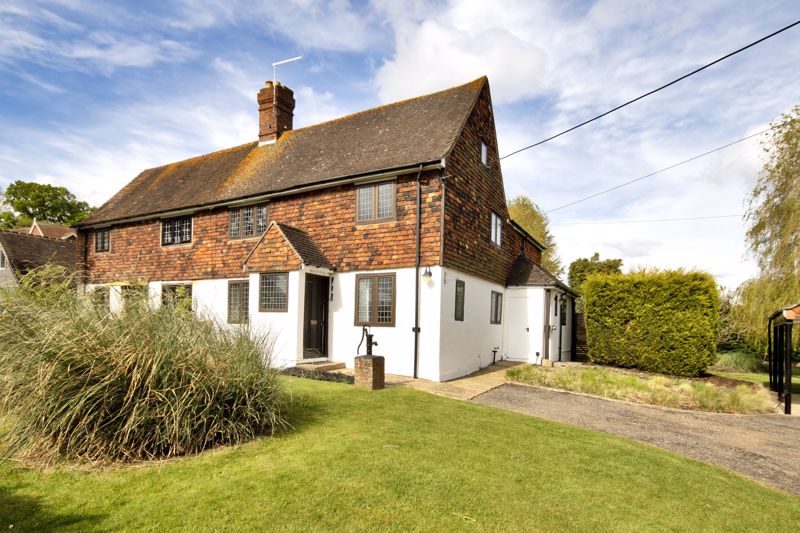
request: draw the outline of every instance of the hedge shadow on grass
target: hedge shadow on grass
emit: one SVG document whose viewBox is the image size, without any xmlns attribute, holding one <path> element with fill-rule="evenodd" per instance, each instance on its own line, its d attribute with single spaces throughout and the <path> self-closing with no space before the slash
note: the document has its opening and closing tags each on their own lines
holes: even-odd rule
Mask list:
<svg viewBox="0 0 800 533">
<path fill-rule="evenodd" d="M 107 515 L 87 513 L 67 513 L 54 511 L 44 504 L 41 498 L 22 493 L 25 486 L 19 483 L 11 485 L 0 485 L 0 529 L 8 531 L 19 531 L 60 532 L 68 528 L 75 530 L 86 530 L 95 529 L 94 525 L 101 523 Z"/>
</svg>

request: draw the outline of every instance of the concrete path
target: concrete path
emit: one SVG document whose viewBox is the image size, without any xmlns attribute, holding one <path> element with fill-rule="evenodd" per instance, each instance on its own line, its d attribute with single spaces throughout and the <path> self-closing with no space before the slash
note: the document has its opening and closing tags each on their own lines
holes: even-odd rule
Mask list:
<svg viewBox="0 0 800 533">
<path fill-rule="evenodd" d="M 800 495 L 800 417 L 780 415 L 737 415 L 668 409 L 516 384 L 504 384 L 474 398 L 475 403 L 508 410 L 613 434 L 652 445 L 724 467 L 774 487 Z"/>
<path fill-rule="evenodd" d="M 473 374 L 447 382 L 436 382 L 420 379 L 415 380 L 407 378 L 402 378 L 398 380 L 390 380 L 387 375 L 387 386 L 404 386 L 438 395 L 461 400 L 469 400 L 506 383 L 506 371 L 510 368 L 523 363 L 500 361 Z M 400 378 L 398 375 L 393 378 Z"/>
<path fill-rule="evenodd" d="M 472 374 L 449 382 L 436 382 L 423 379 L 416 379 L 390 374 L 385 374 L 385 382 L 387 387 L 407 387 L 437 395 L 467 401 L 496 387 L 503 385 L 506 381 L 505 375 L 507 369 L 524 363 L 501 361 Z M 353 369 L 341 369 L 334 372 L 353 376 Z"/>
</svg>

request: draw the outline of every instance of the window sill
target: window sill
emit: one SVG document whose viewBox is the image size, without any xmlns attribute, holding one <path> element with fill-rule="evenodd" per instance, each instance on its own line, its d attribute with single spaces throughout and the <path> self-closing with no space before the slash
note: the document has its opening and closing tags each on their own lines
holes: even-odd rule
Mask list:
<svg viewBox="0 0 800 533">
<path fill-rule="evenodd" d="M 397 223 L 398 221 L 395 217 L 390 219 L 375 220 L 363 221 L 356 221 L 355 224 L 356 227 L 360 227 L 380 225 L 393 223 Z"/>
<path fill-rule="evenodd" d="M 189 248 L 193 247 L 194 242 L 189 242 L 191 243 L 171 244 L 161 244 L 161 249 L 176 249 Z"/>
</svg>

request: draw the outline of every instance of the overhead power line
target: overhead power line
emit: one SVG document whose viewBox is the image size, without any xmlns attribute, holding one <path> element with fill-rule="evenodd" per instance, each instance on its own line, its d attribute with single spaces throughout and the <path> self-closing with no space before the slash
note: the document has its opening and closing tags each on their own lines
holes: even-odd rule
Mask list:
<svg viewBox="0 0 800 533">
<path fill-rule="evenodd" d="M 593 122 L 675 84 L 727 59 L 786 31 L 800 24 L 800 19 L 790 24 L 719 58 L 673 80 L 659 87 L 628 101 L 592 118 L 544 139 L 530 145 L 526 146 L 500 157 L 500 160 L 508 158 L 521 152 L 535 147 L 545 143 Z"/>
<path fill-rule="evenodd" d="M 742 213 L 741 214 L 725 215 L 707 216 L 695 217 L 675 218 L 655 219 L 633 220 L 611 220 L 589 221 L 580 221 L 556 223 L 550 223 L 550 226 L 563 225 L 593 225 L 616 224 L 654 223 L 663 222 L 690 221 L 705 220 L 743 217 Z"/>
<path fill-rule="evenodd" d="M 724 149 L 763 134 L 771 130 L 771 128 L 768 128 L 743 138 L 718 147 L 669 166 L 631 180 L 619 184 L 615 186 L 598 192 L 563 205 L 547 211 L 546 214 L 575 205 L 629 185 L 643 180 L 696 160 Z"/>
</svg>

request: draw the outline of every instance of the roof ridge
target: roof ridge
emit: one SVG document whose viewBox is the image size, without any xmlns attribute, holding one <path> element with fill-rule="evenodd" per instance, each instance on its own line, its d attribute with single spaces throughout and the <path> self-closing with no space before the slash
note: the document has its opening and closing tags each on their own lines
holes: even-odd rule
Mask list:
<svg viewBox="0 0 800 533">
<path fill-rule="evenodd" d="M 482 88 L 485 81 L 488 81 L 488 77 L 484 75 L 471 81 L 444 89 L 395 101 L 379 105 L 320 122 L 299 128 L 288 130 L 295 132 L 335 122 L 384 108 L 393 107 L 397 105 L 401 105 L 421 99 L 457 90 L 480 82 Z"/>
</svg>

